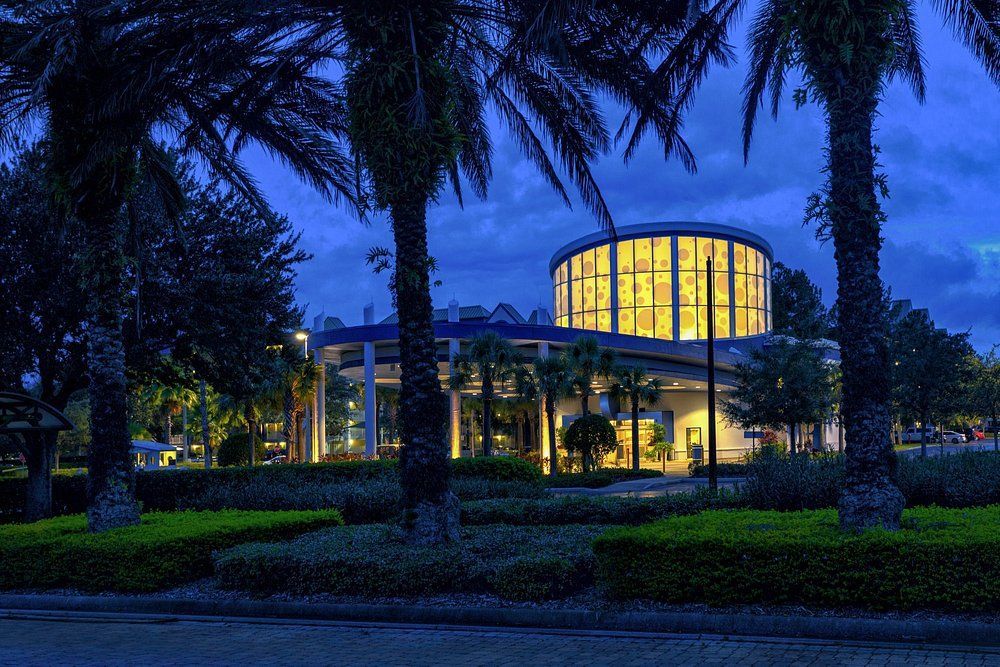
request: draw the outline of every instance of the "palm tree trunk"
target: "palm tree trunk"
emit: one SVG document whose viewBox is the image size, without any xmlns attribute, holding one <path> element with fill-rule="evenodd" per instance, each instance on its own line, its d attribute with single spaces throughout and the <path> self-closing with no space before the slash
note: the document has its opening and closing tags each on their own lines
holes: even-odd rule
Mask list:
<svg viewBox="0 0 1000 667">
<path fill-rule="evenodd" d="M 283 397 L 283 435 L 286 445 L 286 451 L 287 461 L 290 462 L 294 458 L 293 449 L 295 440 L 294 435 L 295 431 L 294 426 L 294 398 L 290 390 L 286 390 Z"/>
<path fill-rule="evenodd" d="M 492 456 L 492 398 L 484 396 L 482 400 L 483 404 L 483 455 L 487 457 Z"/>
<path fill-rule="evenodd" d="M 590 390 L 589 388 L 590 382 L 588 378 L 587 387 L 581 391 L 581 413 L 583 417 L 589 416 L 589 404 Z"/>
<path fill-rule="evenodd" d="M 921 416 L 921 457 L 926 459 L 927 453 L 927 439 L 926 426 L 928 422 L 927 414 L 925 411 Z"/>
<path fill-rule="evenodd" d="M 189 443 L 187 431 L 188 429 L 188 407 L 185 403 L 182 407 L 182 462 L 187 463 L 190 455 L 189 448 Z"/>
<path fill-rule="evenodd" d="M 631 431 L 632 441 L 631 445 L 632 459 L 632 466 L 633 470 L 640 470 L 639 457 L 639 404 L 638 397 L 632 397 L 631 404 Z"/>
<path fill-rule="evenodd" d="M 549 475 L 555 477 L 558 473 L 558 465 L 557 442 L 555 423 L 555 406 L 556 398 L 553 396 L 546 397 L 545 406 L 546 417 L 548 425 L 550 466 Z"/>
<path fill-rule="evenodd" d="M 125 259 L 123 249 L 123 232 L 120 213 L 124 198 L 117 190 L 115 169 L 109 166 L 101 176 L 93 178 L 83 192 L 87 193 L 77 207 L 77 215 L 87 229 L 87 267 L 89 299 L 87 320 L 89 393 L 91 416 L 91 442 L 88 452 L 88 531 L 98 532 L 139 523 L 139 510 L 134 493 L 135 476 L 128 425 L 129 413 L 126 391 L 125 356 L 122 326 Z"/>
<path fill-rule="evenodd" d="M 826 108 L 829 133 L 829 212 L 838 276 L 838 317 L 843 375 L 843 409 L 846 425 L 846 477 L 838 508 L 841 527 L 854 530 L 875 526 L 898 529 L 905 500 L 893 481 L 896 460 L 889 436 L 891 420 L 888 402 L 890 368 L 884 323 L 883 285 L 878 274 L 882 215 L 875 193 L 875 162 L 872 133 L 879 83 L 878 64 L 867 68 L 858 63 L 847 76 L 848 85 L 827 86 Z"/>
<path fill-rule="evenodd" d="M 205 461 L 205 469 L 211 469 L 212 461 L 212 451 L 210 439 L 209 428 L 207 400 L 207 382 L 202 378 L 199 383 L 199 397 L 202 437 L 203 453 Z"/>
<path fill-rule="evenodd" d="M 248 445 L 248 458 L 249 464 L 252 468 L 256 464 L 255 449 L 255 440 L 257 435 L 256 420 L 256 411 L 252 405 L 248 405 L 244 410 L 244 416 L 247 423 Z"/>
<path fill-rule="evenodd" d="M 792 423 L 789 427 L 789 444 L 790 458 L 794 458 L 796 451 L 796 425 Z"/>
<path fill-rule="evenodd" d="M 57 434 L 53 432 L 24 434 L 24 443 L 21 448 L 27 468 L 27 486 L 24 518 L 26 522 L 35 522 L 52 516 L 51 468 L 56 447 Z"/>
<path fill-rule="evenodd" d="M 432 307 L 430 293 L 430 263 L 427 243 L 426 214 L 427 198 L 400 196 L 389 204 L 396 250 L 394 285 L 398 318 L 401 373 L 399 399 L 399 434 L 403 445 L 400 457 L 401 484 L 403 488 L 407 540 L 416 544 L 437 544 L 459 539 L 459 502 L 449 488 L 450 469 L 447 436 L 447 401 L 439 382 L 437 352 L 432 322 Z"/>
</svg>

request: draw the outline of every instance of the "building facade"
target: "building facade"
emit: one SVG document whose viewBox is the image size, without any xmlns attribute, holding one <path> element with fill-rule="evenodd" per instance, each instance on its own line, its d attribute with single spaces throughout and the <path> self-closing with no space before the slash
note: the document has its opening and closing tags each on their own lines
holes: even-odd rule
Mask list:
<svg viewBox="0 0 1000 667">
<path fill-rule="evenodd" d="M 770 245 L 758 235 L 733 227 L 708 223 L 668 222 L 619 227 L 615 240 L 602 233 L 585 236 L 556 251 L 548 266 L 553 288 L 553 309 L 541 305 L 525 317 L 510 304 L 502 302 L 492 309 L 453 303 L 433 312 L 440 378 L 447 391 L 452 360 L 475 334 L 491 329 L 513 343 L 529 365 L 535 357 L 558 354 L 580 334 L 591 334 L 616 353 L 621 364 L 639 364 L 664 384 L 663 398 L 640 412 L 640 442 L 644 443 L 653 424 L 662 424 L 676 460 L 699 458 L 708 441 L 707 340 L 710 327 L 714 327 L 717 399 L 733 388 L 733 369 L 752 349 L 766 344 L 771 328 L 771 271 L 774 258 Z M 394 313 L 377 322 L 372 305 L 367 306 L 360 326 L 345 326 L 340 319 L 318 317 L 306 343 L 324 369 L 330 365 L 364 387 L 363 425 L 341 444 L 342 449 L 372 456 L 388 443 L 377 422 L 379 388 L 395 389 L 399 384 L 398 330 Z M 608 392 L 608 380 L 597 379 L 588 409 L 606 416 L 616 425 L 620 447 L 605 463 L 630 466 L 631 418 L 628 405 L 619 405 Z M 474 455 L 477 442 L 462 418 L 462 398 L 478 395 L 478 387 L 450 392 L 450 442 L 453 457 Z M 717 426 L 719 460 L 735 459 L 754 446 L 760 434 L 733 428 L 720 421 Z M 314 459 L 330 451 L 330 440 L 324 432 L 323 397 L 319 395 L 313 407 L 312 455 Z M 557 425 L 567 425 L 582 412 L 579 398 L 563 399 L 557 407 Z M 836 442 L 837 433 L 819 428 L 814 436 L 822 442 Z M 539 419 L 541 443 L 549 442 L 544 419 Z M 499 397 L 513 397 L 513 388 L 501 388 Z M 709 280 L 714 290 L 714 306 L 709 306 Z M 643 466 L 661 465 L 644 457 Z"/>
</svg>

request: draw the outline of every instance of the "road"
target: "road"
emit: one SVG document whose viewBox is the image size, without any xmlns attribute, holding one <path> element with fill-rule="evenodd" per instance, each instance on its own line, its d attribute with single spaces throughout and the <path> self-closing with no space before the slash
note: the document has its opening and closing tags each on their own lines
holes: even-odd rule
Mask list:
<svg viewBox="0 0 1000 667">
<path fill-rule="evenodd" d="M 629 665 L 860 665 L 1000 665 L 1000 649 L 986 649 L 752 638 L 728 639 L 719 637 L 531 630 L 452 629 L 423 626 L 367 626 L 339 623 L 262 620 L 182 620 L 151 616 L 96 616 L 92 614 L 41 616 L 37 613 L 0 611 L 0 665 L 30 666 L 35 665 L 246 665 L 403 665 L 468 666 L 485 665 L 611 665 L 622 667 Z"/>
<path fill-rule="evenodd" d="M 943 448 L 944 454 L 952 454 L 967 451 L 994 451 L 994 444 L 992 439 L 988 439 L 966 444 L 950 444 L 946 443 Z M 898 453 L 903 456 L 920 456 L 920 443 L 910 447 L 898 450 Z M 927 454 L 932 457 L 941 455 L 942 450 L 940 443 L 928 443 L 927 448 Z"/>
</svg>

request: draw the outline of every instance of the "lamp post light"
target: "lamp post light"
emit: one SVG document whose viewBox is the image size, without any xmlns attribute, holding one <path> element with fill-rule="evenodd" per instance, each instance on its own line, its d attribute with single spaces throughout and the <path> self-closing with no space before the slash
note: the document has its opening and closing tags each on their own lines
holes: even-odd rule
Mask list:
<svg viewBox="0 0 1000 667">
<path fill-rule="evenodd" d="M 718 491 L 717 460 L 716 408 L 715 350 L 714 352 L 715 338 L 714 273 L 712 257 L 706 259 L 707 281 L 707 304 L 708 308 L 707 357 L 708 387 L 708 437 L 709 459 L 709 487 L 714 492 Z"/>
<path fill-rule="evenodd" d="M 300 341 L 301 341 L 303 345 L 304 355 L 307 359 L 308 355 L 308 332 L 304 330 L 301 330 L 295 333 L 295 338 Z"/>
</svg>

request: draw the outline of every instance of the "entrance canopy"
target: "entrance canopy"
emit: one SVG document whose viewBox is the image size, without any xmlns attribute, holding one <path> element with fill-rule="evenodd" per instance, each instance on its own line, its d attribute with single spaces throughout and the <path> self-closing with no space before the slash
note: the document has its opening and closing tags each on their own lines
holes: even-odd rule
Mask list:
<svg viewBox="0 0 1000 667">
<path fill-rule="evenodd" d="M 57 431 L 74 430 L 74 426 L 62 413 L 46 403 L 26 395 L 9 392 L 0 392 L 0 435 L 46 431 Z"/>
</svg>

